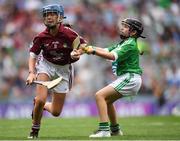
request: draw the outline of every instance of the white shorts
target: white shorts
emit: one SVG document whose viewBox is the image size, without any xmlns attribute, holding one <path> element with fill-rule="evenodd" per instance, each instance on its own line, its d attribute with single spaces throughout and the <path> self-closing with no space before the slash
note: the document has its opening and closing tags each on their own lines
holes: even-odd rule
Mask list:
<svg viewBox="0 0 180 141">
<path fill-rule="evenodd" d="M 115 81 L 108 85 L 112 86 L 117 92 L 118 92 L 124 96 L 129 96 L 136 95 L 140 88 L 142 83 L 141 75 L 133 73 L 127 73 L 125 74 L 124 74 L 118 77 Z"/>
<path fill-rule="evenodd" d="M 48 61 L 41 56 L 41 57 L 38 58 L 38 62 L 36 64 L 37 76 L 40 73 L 44 73 L 48 75 L 51 80 L 52 80 L 60 76 L 64 78 L 63 79 L 55 88 L 52 89 L 56 92 L 59 93 L 65 93 L 69 92 L 70 88 L 71 90 L 73 78 L 74 77 L 74 73 L 73 66 L 70 64 L 65 65 L 63 66 L 54 64 Z"/>
</svg>

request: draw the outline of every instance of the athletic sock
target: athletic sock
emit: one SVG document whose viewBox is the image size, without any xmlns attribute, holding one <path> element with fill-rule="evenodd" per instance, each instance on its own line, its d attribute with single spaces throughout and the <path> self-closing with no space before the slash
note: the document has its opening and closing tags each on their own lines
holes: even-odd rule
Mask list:
<svg viewBox="0 0 180 141">
<path fill-rule="evenodd" d="M 40 124 L 33 124 L 32 126 L 32 130 L 40 130 Z"/>
<path fill-rule="evenodd" d="M 120 128 L 119 124 L 112 125 L 111 123 L 110 128 L 111 132 L 117 132 L 121 129 Z"/>
<path fill-rule="evenodd" d="M 99 130 L 102 131 L 109 131 L 110 130 L 109 127 L 109 123 L 107 122 L 102 122 L 100 123 L 99 124 Z"/>
</svg>

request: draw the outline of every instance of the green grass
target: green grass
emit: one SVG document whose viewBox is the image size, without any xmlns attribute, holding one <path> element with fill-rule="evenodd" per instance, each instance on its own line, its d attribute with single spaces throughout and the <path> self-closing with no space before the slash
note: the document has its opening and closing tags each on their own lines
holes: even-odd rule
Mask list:
<svg viewBox="0 0 180 141">
<path fill-rule="evenodd" d="M 150 117 L 136 117 L 120 118 L 119 121 L 123 129 L 124 136 L 119 136 L 108 138 L 103 138 L 103 140 L 180 140 L 180 117 L 166 116 L 152 116 Z M 92 133 L 93 130 L 97 128 L 98 122 L 98 118 L 43 118 L 40 132 L 39 137 L 40 140 L 89 140 L 88 136 Z M 27 140 L 27 136 L 29 132 L 31 124 L 31 119 L 24 119 L 14 120 L 0 119 L 0 140 Z"/>
</svg>

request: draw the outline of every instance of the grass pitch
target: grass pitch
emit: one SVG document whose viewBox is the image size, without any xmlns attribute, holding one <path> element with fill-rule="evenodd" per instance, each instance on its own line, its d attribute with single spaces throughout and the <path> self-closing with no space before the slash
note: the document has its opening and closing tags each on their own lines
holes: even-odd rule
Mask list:
<svg viewBox="0 0 180 141">
<path fill-rule="evenodd" d="M 150 117 L 136 117 L 120 118 L 119 121 L 124 133 L 124 136 L 119 136 L 108 138 L 102 138 L 98 140 L 180 140 L 180 117 L 168 116 L 152 116 Z M 91 134 L 93 130 L 97 129 L 98 125 L 98 118 L 94 118 L 88 117 L 90 118 L 43 118 L 42 123 L 41 129 L 39 135 L 39 140 L 96 140 L 98 139 L 89 139 L 89 134 Z M 26 140 L 30 130 L 31 123 L 31 119 L 24 119 L 14 120 L 0 119 L 0 140 Z"/>
</svg>

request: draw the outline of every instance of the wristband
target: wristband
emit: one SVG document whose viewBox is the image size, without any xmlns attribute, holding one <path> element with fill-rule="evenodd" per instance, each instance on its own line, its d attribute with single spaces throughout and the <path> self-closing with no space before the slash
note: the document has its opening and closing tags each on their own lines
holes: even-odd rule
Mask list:
<svg viewBox="0 0 180 141">
<path fill-rule="evenodd" d="M 95 55 L 96 53 L 96 49 L 93 45 L 92 47 L 93 49 L 92 54 Z"/>
</svg>

